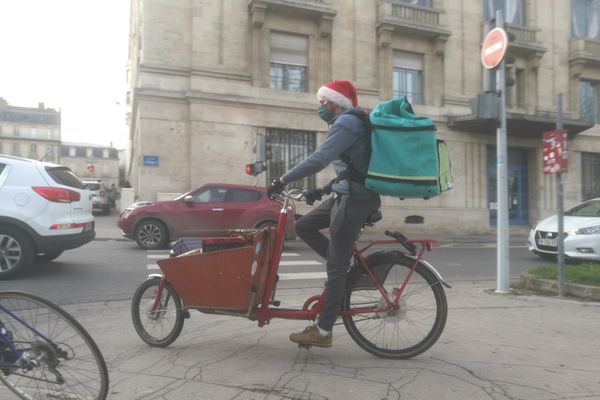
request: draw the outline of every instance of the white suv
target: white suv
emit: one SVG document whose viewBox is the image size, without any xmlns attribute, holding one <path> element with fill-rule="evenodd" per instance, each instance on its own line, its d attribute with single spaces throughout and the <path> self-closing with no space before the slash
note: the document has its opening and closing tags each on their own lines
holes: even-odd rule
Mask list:
<svg viewBox="0 0 600 400">
<path fill-rule="evenodd" d="M 0 155 L 0 279 L 6 279 L 25 271 L 36 261 L 49 261 L 58 257 L 66 250 L 76 248 L 94 239 L 95 233 L 91 194 L 84 186 L 81 180 L 67 167 L 50 163 L 5 155 Z"/>
</svg>

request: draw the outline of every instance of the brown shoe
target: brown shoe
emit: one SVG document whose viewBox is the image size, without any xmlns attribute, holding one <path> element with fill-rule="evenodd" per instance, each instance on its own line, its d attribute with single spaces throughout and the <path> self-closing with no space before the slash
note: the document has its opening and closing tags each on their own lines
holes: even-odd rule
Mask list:
<svg viewBox="0 0 600 400">
<path fill-rule="evenodd" d="M 332 333 L 326 336 L 322 336 L 319 331 L 318 327 L 315 324 L 306 328 L 300 333 L 293 333 L 289 336 L 291 341 L 300 345 L 305 346 L 332 347 Z"/>
</svg>

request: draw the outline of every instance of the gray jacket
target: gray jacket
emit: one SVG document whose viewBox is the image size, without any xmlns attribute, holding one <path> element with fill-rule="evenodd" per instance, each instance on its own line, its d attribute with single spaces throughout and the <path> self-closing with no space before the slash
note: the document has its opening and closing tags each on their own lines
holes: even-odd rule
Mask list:
<svg viewBox="0 0 600 400">
<path fill-rule="evenodd" d="M 353 109 L 345 110 L 338 114 L 330 124 L 329 133 L 321 145 L 304 160 L 283 175 L 283 180 L 287 183 L 315 174 L 331 164 L 338 178 L 349 167 L 342 159 L 350 159 L 352 165 L 364 177 L 368 167 L 370 152 L 370 143 L 364 120 L 357 115 L 363 113 L 359 107 Z M 352 184 L 352 194 L 369 193 L 374 193 L 354 182 L 350 183 L 347 178 L 333 184 L 332 190 L 340 194 L 348 194 Z"/>
</svg>

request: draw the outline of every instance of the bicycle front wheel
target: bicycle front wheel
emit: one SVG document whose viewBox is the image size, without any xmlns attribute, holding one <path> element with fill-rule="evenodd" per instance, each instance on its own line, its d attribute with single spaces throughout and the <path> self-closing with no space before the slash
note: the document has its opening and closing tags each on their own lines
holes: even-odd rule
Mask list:
<svg viewBox="0 0 600 400">
<path fill-rule="evenodd" d="M 12 314 L 0 309 L 0 320 L 4 326 L 5 334 L 19 352 L 18 356 L 4 348 L 5 358 L 12 358 L 19 368 L 0 368 L 0 380 L 13 392 L 22 399 L 32 400 L 45 399 L 102 400 L 107 398 L 109 380 L 106 365 L 103 357 L 95 342 L 84 328 L 69 314 L 58 306 L 42 298 L 26 293 L 10 291 L 0 293 L 0 304 Z"/>
<path fill-rule="evenodd" d="M 135 330 L 143 341 L 152 346 L 159 347 L 166 347 L 177 339 L 182 329 L 184 321 L 184 315 L 179 296 L 168 282 L 164 282 L 162 290 L 159 290 L 160 278 L 151 278 L 142 283 L 138 288 L 135 293 L 132 300 L 132 318 Z"/>
<path fill-rule="evenodd" d="M 343 317 L 344 324 L 352 339 L 361 347 L 372 354 L 382 358 L 407 359 L 423 353 L 435 343 L 443 331 L 447 316 L 447 301 L 440 279 L 420 262 L 414 273 L 408 282 L 394 310 L 351 315 Z M 414 260 L 400 253 L 392 252 L 373 253 L 367 258 L 367 262 L 386 291 L 391 300 L 394 296 L 394 292 L 402 286 L 411 270 Z M 343 311 L 351 311 L 356 308 L 371 307 L 384 307 L 386 303 L 382 295 L 366 274 L 362 274 L 359 278 L 353 280 L 347 288 L 343 306 Z"/>
</svg>

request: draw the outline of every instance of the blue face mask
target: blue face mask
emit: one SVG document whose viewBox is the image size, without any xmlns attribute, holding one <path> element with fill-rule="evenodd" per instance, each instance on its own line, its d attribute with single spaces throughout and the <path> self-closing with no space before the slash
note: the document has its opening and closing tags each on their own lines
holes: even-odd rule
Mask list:
<svg viewBox="0 0 600 400">
<path fill-rule="evenodd" d="M 322 104 L 320 104 L 317 110 L 317 112 L 320 118 L 324 121 L 328 123 L 334 119 L 335 115 L 335 114 L 327 109 L 326 105 Z"/>
</svg>

